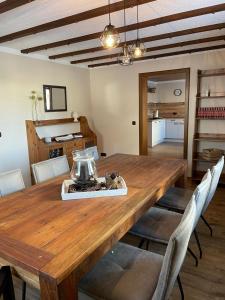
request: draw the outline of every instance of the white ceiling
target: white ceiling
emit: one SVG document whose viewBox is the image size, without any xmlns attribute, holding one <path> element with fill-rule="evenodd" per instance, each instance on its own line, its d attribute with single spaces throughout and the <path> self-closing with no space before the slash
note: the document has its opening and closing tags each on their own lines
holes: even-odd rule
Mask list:
<svg viewBox="0 0 225 300">
<path fill-rule="evenodd" d="M 0 14 L 0 36 L 2 36 L 24 29 L 61 18 L 92 9 L 101 6 L 105 5 L 109 2 L 105 0 L 37 0 L 28 4 L 7 12 Z M 19 50 L 43 44 L 80 36 L 96 32 L 100 32 L 108 22 L 108 15 L 103 16 L 55 29 L 0 44 L 0 51 L 5 49 L 12 50 Z M 214 5 L 225 3 L 225 1 L 219 0 L 197 0 L 193 1 L 189 0 L 157 0 L 140 6 L 139 12 L 140 16 L 140 21 L 143 21 L 181 12 Z M 207 15 L 169 23 L 147 28 L 140 30 L 140 35 L 143 37 L 207 25 L 225 22 L 225 11 L 213 14 Z M 29 54 L 32 58 L 37 55 L 46 59 L 50 55 L 71 51 L 100 46 L 99 40 L 92 40 L 81 43 L 65 46 Z M 156 46 L 218 35 L 225 35 L 225 29 L 207 32 L 146 43 L 146 47 Z M 98 56 L 113 53 L 117 53 L 120 49 L 115 49 L 110 51 L 103 51 L 77 56 L 64 58 L 56 61 L 68 63 L 72 60 Z M 112 23 L 118 27 L 123 26 L 123 11 L 112 13 Z M 131 8 L 127 10 L 127 24 L 136 23 L 136 8 Z M 198 48 L 199 45 L 182 47 L 152 52 L 152 54 L 170 52 L 194 48 Z M 224 40 L 217 42 L 201 44 L 200 47 L 215 45 L 224 44 Z M 132 31 L 127 34 L 128 39 L 136 39 L 136 32 Z M 97 63 L 107 61 L 105 60 L 98 60 Z M 123 40 L 123 34 L 121 34 L 121 40 Z M 111 1 L 112 4 L 118 1 Z M 86 63 L 86 65 L 90 64 L 91 62 Z"/>
</svg>

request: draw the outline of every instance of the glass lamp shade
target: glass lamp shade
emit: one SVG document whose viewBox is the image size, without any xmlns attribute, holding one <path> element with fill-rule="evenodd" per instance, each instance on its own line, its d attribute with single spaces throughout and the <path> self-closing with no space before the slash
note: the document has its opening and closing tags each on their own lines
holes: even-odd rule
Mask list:
<svg viewBox="0 0 225 300">
<path fill-rule="evenodd" d="M 123 66 L 127 66 L 133 64 L 132 57 L 132 55 L 131 55 L 129 47 L 126 45 L 124 45 L 123 48 L 122 53 L 119 55 L 118 60 L 119 64 Z"/>
<path fill-rule="evenodd" d="M 120 36 L 116 29 L 113 25 L 110 24 L 106 26 L 103 32 L 100 37 L 100 40 L 103 47 L 107 49 L 115 48 L 119 45 L 120 41 Z"/>
<path fill-rule="evenodd" d="M 144 43 L 141 43 L 140 39 L 139 41 L 138 39 L 134 45 L 133 45 L 131 50 L 133 58 L 138 58 L 144 56 L 144 55 L 146 51 L 146 49 Z"/>
</svg>

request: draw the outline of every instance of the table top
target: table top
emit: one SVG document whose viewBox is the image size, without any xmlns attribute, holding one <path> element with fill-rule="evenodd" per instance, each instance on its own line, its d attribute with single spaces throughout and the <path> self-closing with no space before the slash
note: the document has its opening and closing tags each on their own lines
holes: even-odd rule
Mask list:
<svg viewBox="0 0 225 300">
<path fill-rule="evenodd" d="M 62 181 L 69 176 L 61 176 L 47 182 L 33 186 L 21 192 L 15 193 L 0 200 L 0 258 L 37 276 L 48 276 L 61 283 L 75 268 L 81 276 L 107 251 L 121 238 L 147 209 L 153 205 L 178 178 L 184 174 L 186 167 L 186 161 L 181 159 L 157 159 L 144 156 L 117 154 L 97 162 L 98 176 L 104 176 L 106 172 L 118 171 L 125 180 L 128 187 L 128 192 L 127 196 L 106 197 L 65 201 L 61 201 L 61 189 Z"/>
</svg>

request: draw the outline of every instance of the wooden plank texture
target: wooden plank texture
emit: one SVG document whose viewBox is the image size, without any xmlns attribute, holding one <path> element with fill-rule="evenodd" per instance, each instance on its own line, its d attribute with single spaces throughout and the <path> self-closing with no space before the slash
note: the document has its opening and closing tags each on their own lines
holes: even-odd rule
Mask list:
<svg viewBox="0 0 225 300">
<path fill-rule="evenodd" d="M 151 111 L 153 111 L 158 110 L 159 112 L 160 117 L 165 118 L 184 118 L 185 116 L 185 103 L 183 102 L 175 102 L 173 103 L 149 103 L 148 106 Z"/>
<path fill-rule="evenodd" d="M 104 255 L 131 227 L 144 213 L 149 208 L 165 193 L 167 189 L 184 175 L 186 164 L 186 160 L 152 159 L 146 156 L 137 156 L 121 154 L 117 154 L 98 162 L 98 170 L 99 176 L 104 176 L 107 171 L 118 171 L 124 178 L 128 186 L 128 196 L 108 197 L 70 201 L 61 201 L 60 193 L 62 181 L 69 176 L 62 176 L 39 185 L 34 186 L 16 194 L 4 198 L 0 203 L 0 257 L 11 265 L 29 272 L 40 277 L 41 299 L 64 299 L 62 295 L 67 295 L 68 299 L 75 299 L 77 295 L 76 283 L 83 274 L 90 270 L 100 257 Z M 65 292 L 74 280 L 74 288 L 70 291 Z M 31 278 L 35 281 L 39 279 Z"/>
</svg>

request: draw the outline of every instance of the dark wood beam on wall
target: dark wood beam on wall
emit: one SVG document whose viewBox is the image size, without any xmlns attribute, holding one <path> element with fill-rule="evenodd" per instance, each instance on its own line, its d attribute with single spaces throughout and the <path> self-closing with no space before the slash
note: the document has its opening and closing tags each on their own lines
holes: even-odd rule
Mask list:
<svg viewBox="0 0 225 300">
<path fill-rule="evenodd" d="M 219 24 L 215 24 L 198 27 L 172 32 L 146 37 L 145 37 L 141 39 L 143 43 L 170 38 L 182 36 L 187 35 L 204 32 L 215 30 L 220 30 L 225 28 L 225 23 L 217 23 Z M 100 51 L 105 50 L 103 47 L 92 47 L 94 48 L 89 48 L 81 50 L 73 51 L 68 52 L 49 56 L 49 59 L 58 59 L 71 56 L 81 55 Z M 127 41 L 128 44 L 132 44 L 137 40 L 135 39 L 136 40 L 131 40 Z M 123 41 L 122 43 L 120 43 L 119 47 L 123 47 L 124 43 Z"/>
<path fill-rule="evenodd" d="M 86 20 L 87 20 L 107 14 L 109 10 L 108 5 L 105 5 L 100 7 L 90 10 L 76 14 L 66 17 L 49 22 L 36 26 L 19 31 L 0 37 L 0 43 L 6 42 L 9 41 L 27 36 L 35 34 L 54 29 Z M 114 12 L 119 11 L 124 9 L 124 1 L 118 1 L 118 2 L 111 4 L 111 12 Z M 126 3 L 126 8 L 130 8 L 131 7 L 136 6 L 136 0 L 127 0 Z M 139 0 L 140 5 L 141 4 L 152 2 L 157 0 Z"/>
<path fill-rule="evenodd" d="M 162 45 L 160 46 L 150 47 L 146 49 L 146 52 L 150 52 L 163 50 L 172 48 L 181 47 L 192 45 L 211 42 L 225 40 L 225 35 L 221 35 L 223 36 L 217 36 L 206 38 L 193 40 L 181 42 L 170 44 Z M 100 56 L 77 60 L 71 61 L 71 64 L 79 64 L 84 63 L 89 61 L 93 61 L 107 59 L 111 59 L 117 57 L 118 57 L 119 53 L 115 53 L 115 54 Z"/>
<path fill-rule="evenodd" d="M 160 58 L 174 56 L 186 54 L 196 53 L 201 52 L 210 51 L 214 50 L 223 49 L 225 48 L 225 44 L 221 45 L 218 45 L 214 46 L 204 47 L 192 49 L 185 50 L 181 51 L 171 52 L 147 56 L 133 60 L 136 61 L 142 61 Z M 95 64 L 88 65 L 89 68 L 93 68 L 98 67 L 112 65 L 118 64 L 118 62 L 117 61 L 113 61 L 111 62 L 107 62 L 103 63 Z"/>
<path fill-rule="evenodd" d="M 163 24 L 167 23 L 181 20 L 185 19 L 204 15 L 218 12 L 225 11 L 225 3 L 221 4 L 202 8 L 184 12 L 174 14 L 157 18 L 155 19 L 145 21 L 138 24 L 136 23 L 130 25 L 117 28 L 120 33 L 135 30 L 139 28 L 140 29 Z M 29 53 L 44 50 L 61 46 L 73 44 L 82 42 L 99 38 L 102 32 L 99 32 L 90 34 L 69 39 L 67 39 L 55 42 L 29 48 L 21 50 L 22 53 Z M 0 41 L 1 43 L 1 36 Z"/>
<path fill-rule="evenodd" d="M 6 0 L 8 1 L 4 1 L 0 3 L 0 14 L 1 14 L 14 9 L 18 7 L 22 6 L 31 2 L 36 1 L 34 0 Z"/>
</svg>

